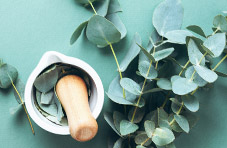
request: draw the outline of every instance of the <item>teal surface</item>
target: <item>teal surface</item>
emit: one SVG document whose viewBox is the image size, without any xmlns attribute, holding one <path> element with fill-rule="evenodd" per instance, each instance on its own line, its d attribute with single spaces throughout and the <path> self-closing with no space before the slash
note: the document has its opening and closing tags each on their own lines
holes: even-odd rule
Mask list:
<svg viewBox="0 0 227 148">
<path fill-rule="evenodd" d="M 105 90 L 107 90 L 109 83 L 117 74 L 115 62 L 109 48 L 99 49 L 94 45 L 87 41 L 83 34 L 73 46 L 69 45 L 71 35 L 79 24 L 92 16 L 92 12 L 88 11 L 73 0 L 0 0 L 0 56 L 6 62 L 17 67 L 20 74 L 20 78 L 25 82 L 36 65 L 45 51 L 54 50 L 64 54 L 79 58 L 90 64 L 99 74 L 103 82 Z M 98 119 L 99 127 L 99 133 L 92 141 L 84 143 L 79 143 L 75 141 L 69 136 L 61 136 L 52 134 L 45 131 L 39 127 L 33 122 L 36 135 L 33 136 L 24 112 L 22 111 L 12 116 L 9 112 L 9 108 L 18 105 L 13 95 L 12 89 L 5 91 L 0 90 L 0 119 L 1 123 L 0 130 L 0 147 L 3 148 L 65 148 L 106 148 L 108 135 L 111 130 L 105 122 L 102 113 Z M 189 134 L 184 134 L 175 141 L 178 148 L 227 148 L 227 90 L 227 79 L 219 78 L 212 89 L 208 91 L 203 91 L 198 93 L 201 103 L 199 113 L 200 119 L 198 123 Z M 162 0 L 120 0 L 124 12 L 119 14 L 128 30 L 128 34 L 126 38 L 118 44 L 114 46 L 119 62 L 126 53 L 135 32 L 138 32 L 142 37 L 144 46 L 148 41 L 148 37 L 153 30 L 152 23 L 152 14 L 155 7 Z M 212 20 L 215 15 L 220 14 L 223 10 L 227 10 L 227 0 L 182 0 L 185 11 L 183 28 L 190 24 L 196 24 L 203 27 L 206 33 L 211 33 Z M 105 97 L 105 103 L 103 111 L 110 111 L 114 104 Z M 227 63 L 219 69 L 227 72 Z"/>
</svg>

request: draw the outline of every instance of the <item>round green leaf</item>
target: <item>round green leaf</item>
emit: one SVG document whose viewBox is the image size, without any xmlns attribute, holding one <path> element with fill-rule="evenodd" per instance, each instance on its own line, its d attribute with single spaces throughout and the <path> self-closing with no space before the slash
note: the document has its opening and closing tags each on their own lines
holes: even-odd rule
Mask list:
<svg viewBox="0 0 227 148">
<path fill-rule="evenodd" d="M 174 118 L 174 116 L 172 113 L 169 117 L 169 122 L 174 121 L 173 122 L 171 125 L 171 129 L 176 132 L 179 133 L 183 132 L 182 128 L 180 127 L 176 121 L 176 120 L 173 121 Z"/>
<path fill-rule="evenodd" d="M 222 53 L 224 50 L 226 43 L 226 33 L 217 33 L 209 37 L 205 40 L 203 44 L 206 48 L 210 49 L 210 51 L 215 55 L 212 57 L 219 57 Z"/>
<path fill-rule="evenodd" d="M 86 22 L 81 23 L 74 32 L 71 37 L 70 42 L 71 45 L 76 42 L 79 37 L 81 34 L 81 33 L 88 23 L 88 21 L 84 21 Z"/>
<path fill-rule="evenodd" d="M 180 0 L 165 0 L 156 7 L 153 14 L 153 24 L 158 33 L 162 36 L 165 36 L 166 33 L 173 30 L 179 30 L 181 27 L 183 20 L 183 7 Z"/>
<path fill-rule="evenodd" d="M 120 123 L 120 131 L 121 135 L 125 136 L 126 135 L 133 133 L 138 130 L 139 126 L 131 122 L 126 120 L 122 120 Z"/>
<path fill-rule="evenodd" d="M 184 95 L 186 96 L 182 96 L 182 101 L 183 101 L 186 108 L 192 112 L 195 112 L 199 110 L 199 102 L 197 98 L 195 96 L 191 95 Z"/>
<path fill-rule="evenodd" d="M 166 90 L 172 90 L 172 85 L 170 81 L 168 79 L 164 78 L 160 78 L 157 82 L 158 87 L 163 89 Z"/>
<path fill-rule="evenodd" d="M 106 113 L 108 112 L 104 113 L 104 118 L 105 120 L 116 133 L 120 136 L 121 136 L 117 129 L 116 128 L 114 124 L 114 122 L 112 116 L 111 117 L 110 113 Z"/>
<path fill-rule="evenodd" d="M 180 115 L 174 115 L 174 118 L 181 128 L 187 133 L 189 133 L 189 125 L 188 121 L 184 116 Z"/>
<path fill-rule="evenodd" d="M 223 32 L 227 32 L 227 22 L 226 18 L 222 15 L 219 15 L 215 16 L 215 17 L 213 21 L 214 28 L 215 26 L 217 29 L 222 31 Z"/>
<path fill-rule="evenodd" d="M 110 0 L 100 0 L 102 1 L 99 0 L 96 6 L 95 5 L 95 9 L 98 15 L 105 17 L 107 14 L 110 2 Z"/>
<path fill-rule="evenodd" d="M 165 36 L 168 40 L 168 42 L 180 44 L 186 44 L 186 37 L 188 36 L 192 36 L 194 35 L 190 32 L 186 30 L 174 30 L 167 32 L 165 35 Z"/>
<path fill-rule="evenodd" d="M 152 64 L 147 61 L 144 61 L 139 63 L 139 67 L 138 68 L 140 73 L 144 78 L 149 79 L 153 79 L 157 78 L 158 74 L 156 70 Z"/>
<path fill-rule="evenodd" d="M 172 131 L 167 128 L 163 127 L 161 128 L 156 128 L 152 138 L 152 140 L 155 144 L 159 146 L 163 146 L 169 144 L 174 141 L 175 137 Z"/>
<path fill-rule="evenodd" d="M 114 24 L 114 25 L 118 30 L 121 34 L 121 39 L 122 39 L 126 36 L 127 32 L 127 30 L 125 26 L 119 16 L 115 13 L 111 14 L 109 14 L 106 16 L 106 20 L 107 19 Z"/>
<path fill-rule="evenodd" d="M 113 118 L 114 124 L 116 128 L 120 133 L 120 123 L 124 118 L 125 120 L 125 116 L 119 112 L 118 111 L 114 111 L 113 116 Z"/>
<path fill-rule="evenodd" d="M 171 102 L 172 100 L 171 107 L 172 111 L 175 113 L 177 113 L 179 110 L 182 104 L 181 104 L 177 98 L 170 98 Z"/>
<path fill-rule="evenodd" d="M 0 70 L 0 88 L 8 88 L 12 85 L 11 82 L 11 78 L 13 82 L 15 82 L 18 76 L 18 72 L 16 68 L 8 64 L 4 64 L 6 63 L 2 64 L 1 63 Z"/>
<path fill-rule="evenodd" d="M 145 121 L 144 125 L 146 133 L 149 138 L 152 138 L 152 136 L 155 130 L 155 123 L 152 121 L 146 120 L 148 121 Z"/>
<path fill-rule="evenodd" d="M 121 104 L 129 105 L 133 105 L 132 101 L 133 102 L 134 102 L 136 98 L 136 96 L 132 94 L 125 90 L 125 94 L 126 98 L 123 98 L 123 89 L 120 84 L 120 77 L 118 76 L 116 77 L 112 80 L 112 81 L 109 86 L 108 93 L 106 93 L 111 100 L 116 103 Z"/>
<path fill-rule="evenodd" d="M 49 105 L 53 99 L 54 95 L 54 93 L 52 89 L 51 91 L 50 91 L 46 93 L 42 93 L 41 96 L 41 104 L 44 104 Z"/>
<path fill-rule="evenodd" d="M 49 91 L 53 88 L 54 88 L 55 85 L 58 79 L 58 68 L 57 70 L 56 66 L 54 66 L 52 67 L 46 71 L 41 74 L 41 75 L 37 77 L 34 83 L 34 85 L 40 92 L 45 93 Z"/>
<path fill-rule="evenodd" d="M 89 21 L 87 26 L 86 33 L 88 40 L 97 45 L 104 46 L 105 46 L 111 43 L 111 44 L 120 41 L 121 37 L 121 33 L 118 30 L 114 25 L 114 24 L 110 22 L 110 21 L 103 17 L 98 15 L 94 15 Z"/>
<path fill-rule="evenodd" d="M 155 54 L 153 56 L 155 60 L 155 61 L 159 61 L 166 58 L 167 57 L 173 53 L 174 49 L 175 48 L 170 47 L 172 48 L 163 49 L 159 51 L 155 52 Z"/>
<path fill-rule="evenodd" d="M 187 29 L 201 36 L 206 38 L 206 36 L 204 32 L 201 27 L 200 27 L 196 25 L 191 25 L 187 27 Z"/>
<path fill-rule="evenodd" d="M 190 79 L 179 77 L 178 76 L 177 80 L 173 81 L 172 85 L 172 89 L 174 93 L 180 95 L 184 95 L 189 93 L 195 90 L 198 86 L 197 84 L 193 82 Z"/>
<path fill-rule="evenodd" d="M 217 80 L 218 76 L 215 72 L 203 66 L 198 65 L 194 65 L 194 68 L 199 75 L 201 77 L 206 81 L 210 83 L 212 83 Z"/>
<path fill-rule="evenodd" d="M 187 45 L 188 50 L 188 54 L 190 62 L 195 65 L 201 64 L 199 65 L 205 65 L 205 58 L 203 58 L 203 55 L 200 51 L 195 41 L 194 40 L 190 38 Z M 202 60 L 200 63 L 201 58 Z"/>
<path fill-rule="evenodd" d="M 120 81 L 120 85 L 126 90 L 131 93 L 135 95 L 140 95 L 141 91 L 141 89 L 140 85 L 131 79 L 129 78 L 122 78 Z"/>
</svg>

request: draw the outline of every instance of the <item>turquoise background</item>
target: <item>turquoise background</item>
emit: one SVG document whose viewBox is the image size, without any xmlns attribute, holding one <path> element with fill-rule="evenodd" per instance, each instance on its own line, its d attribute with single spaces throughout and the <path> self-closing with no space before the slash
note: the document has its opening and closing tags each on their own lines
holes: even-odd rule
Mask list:
<svg viewBox="0 0 227 148">
<path fill-rule="evenodd" d="M 83 34 L 74 45 L 70 46 L 69 42 L 71 35 L 79 24 L 92 16 L 92 12 L 87 10 L 72 0 L 0 0 L 0 56 L 6 62 L 17 67 L 20 74 L 20 78 L 25 82 L 32 71 L 36 66 L 41 57 L 46 51 L 53 50 L 84 60 L 94 68 L 100 76 L 103 82 L 106 91 L 110 82 L 117 74 L 116 65 L 114 59 L 109 48 L 99 49 L 94 45 L 87 41 Z M 99 133 L 92 141 L 84 143 L 79 143 L 75 141 L 69 136 L 61 136 L 52 134 L 45 131 L 32 122 L 37 135 L 33 136 L 25 114 L 23 110 L 15 115 L 10 115 L 9 108 L 17 105 L 12 92 L 12 88 L 9 90 L 0 90 L 0 148 L 60 148 L 62 147 L 67 148 L 78 147 L 89 148 L 93 147 L 102 148 L 106 148 L 108 134 L 111 130 L 109 126 L 104 121 L 102 113 L 98 119 L 99 127 Z M 212 89 L 208 91 L 203 91 L 198 93 L 201 104 L 199 112 L 200 119 L 197 125 L 193 128 L 189 134 L 184 134 L 175 141 L 178 148 L 226 148 L 227 144 L 227 120 L 226 116 L 227 110 L 227 80 L 223 78 L 219 78 Z M 152 14 L 154 9 L 162 0 L 121 0 L 120 2 L 124 12 L 119 14 L 128 30 L 128 34 L 126 38 L 118 44 L 114 46 L 119 62 L 126 53 L 135 32 L 138 32 L 142 37 L 144 46 L 148 41 L 148 37 L 153 30 L 152 23 Z M 211 33 L 212 20 L 215 15 L 220 14 L 223 10 L 227 10 L 227 0 L 183 0 L 183 4 L 185 11 L 183 28 L 191 24 L 196 24 L 204 28 L 206 33 Z M 112 107 L 113 103 L 105 96 L 105 103 L 103 111 L 110 111 Z M 227 63 L 218 69 L 227 71 Z"/>
</svg>

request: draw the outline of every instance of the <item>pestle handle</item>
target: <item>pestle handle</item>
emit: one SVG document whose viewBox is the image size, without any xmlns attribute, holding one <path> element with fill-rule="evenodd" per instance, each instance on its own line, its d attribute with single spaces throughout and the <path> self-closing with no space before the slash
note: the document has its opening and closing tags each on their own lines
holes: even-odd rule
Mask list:
<svg viewBox="0 0 227 148">
<path fill-rule="evenodd" d="M 98 125 L 91 113 L 88 101 L 88 97 L 87 88 L 85 83 L 83 79 L 78 76 L 74 75 L 68 75 L 66 76 L 65 76 L 59 80 L 56 86 L 56 92 L 61 103 L 65 111 L 67 116 L 70 133 L 73 138 L 78 141 L 82 141 L 82 142 L 90 140 L 95 136 L 98 130 Z"/>
</svg>

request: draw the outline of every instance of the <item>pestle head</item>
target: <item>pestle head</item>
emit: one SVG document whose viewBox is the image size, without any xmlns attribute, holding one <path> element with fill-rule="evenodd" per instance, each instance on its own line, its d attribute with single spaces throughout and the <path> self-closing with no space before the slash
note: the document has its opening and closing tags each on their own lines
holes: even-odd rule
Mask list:
<svg viewBox="0 0 227 148">
<path fill-rule="evenodd" d="M 98 125 L 91 113 L 89 105 L 88 98 L 87 88 L 85 83 L 83 79 L 78 76 L 74 75 L 68 75 L 63 77 L 57 82 L 56 87 L 56 92 L 59 99 L 66 113 L 68 120 L 69 127 L 70 133 L 73 138 L 78 141 L 82 141 L 82 142 L 90 140 L 95 136 L 98 130 Z"/>
</svg>

